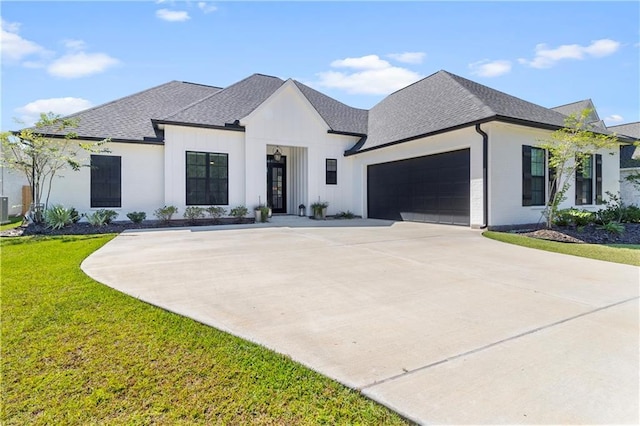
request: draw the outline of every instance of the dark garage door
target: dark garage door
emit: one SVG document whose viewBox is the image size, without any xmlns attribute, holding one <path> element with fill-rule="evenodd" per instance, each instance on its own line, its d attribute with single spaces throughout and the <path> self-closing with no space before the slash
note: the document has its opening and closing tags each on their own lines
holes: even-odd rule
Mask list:
<svg viewBox="0 0 640 426">
<path fill-rule="evenodd" d="M 368 166 L 367 172 L 368 184 L 368 216 L 372 218 L 464 225 L 470 225 L 470 150 L 466 149 L 433 155 Z"/>
</svg>

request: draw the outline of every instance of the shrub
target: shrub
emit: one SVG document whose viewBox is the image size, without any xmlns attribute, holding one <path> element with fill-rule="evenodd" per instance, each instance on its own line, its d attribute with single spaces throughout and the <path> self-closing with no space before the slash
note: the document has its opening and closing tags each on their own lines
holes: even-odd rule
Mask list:
<svg viewBox="0 0 640 426">
<path fill-rule="evenodd" d="M 95 212 L 100 212 L 100 214 L 104 215 L 105 219 L 104 222 L 105 224 L 109 224 L 118 217 L 119 214 L 115 211 L 113 210 L 101 209 L 100 209 Z"/>
<path fill-rule="evenodd" d="M 189 221 L 191 223 L 195 222 L 197 219 L 202 218 L 206 215 L 204 213 L 205 209 L 204 208 L 196 206 L 188 206 L 185 210 L 183 217 Z"/>
<path fill-rule="evenodd" d="M 264 205 L 260 207 L 261 215 L 261 222 L 267 222 L 267 221 L 269 217 L 269 210 L 270 210 L 268 206 L 264 206 Z"/>
<path fill-rule="evenodd" d="M 138 224 L 142 222 L 146 219 L 146 213 L 144 212 L 135 212 L 135 211 L 127 214 L 127 218 L 133 222 L 134 223 Z"/>
<path fill-rule="evenodd" d="M 171 220 L 172 216 L 178 212 L 178 208 L 174 206 L 165 206 L 156 210 L 155 210 L 154 214 L 158 219 L 159 220 L 163 222 L 167 222 Z"/>
<path fill-rule="evenodd" d="M 625 230 L 625 226 L 622 224 L 618 222 L 613 222 L 613 221 L 600 226 L 599 225 L 599 229 L 601 229 L 613 234 L 621 235 L 624 234 Z"/>
<path fill-rule="evenodd" d="M 45 211 L 44 218 L 45 223 L 47 227 L 54 229 L 61 229 L 73 222 L 72 209 L 68 209 L 60 205 L 54 205 Z"/>
<path fill-rule="evenodd" d="M 226 209 L 222 207 L 218 206 L 210 206 L 206 208 L 206 211 L 212 219 L 216 222 L 218 222 L 219 218 L 225 215 L 226 213 Z"/>
<path fill-rule="evenodd" d="M 635 223 L 640 223 L 640 207 L 633 205 L 629 205 L 631 206 L 626 206 L 624 209 L 623 216 L 623 220 L 624 222 Z"/>
<path fill-rule="evenodd" d="M 340 211 L 342 212 L 337 213 L 335 217 L 339 219 L 352 219 L 356 217 L 355 214 L 349 211 L 343 212 L 345 211 Z"/>
<path fill-rule="evenodd" d="M 556 211 L 556 216 L 552 223 L 558 226 L 566 226 L 574 224 L 579 227 L 583 227 L 592 223 L 593 223 L 597 216 L 594 213 L 587 210 L 580 210 L 573 208 L 565 209 Z"/>
<path fill-rule="evenodd" d="M 230 214 L 230 215 L 234 217 L 239 221 L 237 222 L 242 223 L 243 218 L 247 215 L 249 211 L 248 210 L 245 205 L 241 205 L 231 209 Z"/>
<path fill-rule="evenodd" d="M 107 215 L 105 210 L 98 210 L 91 214 L 85 215 L 89 223 L 93 226 L 102 226 L 108 223 L 107 220 Z"/>
<path fill-rule="evenodd" d="M 620 196 L 608 191 L 606 193 L 609 197 L 605 205 L 605 209 L 600 209 L 596 214 L 596 222 L 600 224 L 605 225 L 611 222 L 619 222 L 623 221 L 624 209 Z"/>
<path fill-rule="evenodd" d="M 78 212 L 74 207 L 71 207 L 70 209 L 71 219 L 73 223 L 77 223 L 81 218 L 81 216 Z"/>
</svg>

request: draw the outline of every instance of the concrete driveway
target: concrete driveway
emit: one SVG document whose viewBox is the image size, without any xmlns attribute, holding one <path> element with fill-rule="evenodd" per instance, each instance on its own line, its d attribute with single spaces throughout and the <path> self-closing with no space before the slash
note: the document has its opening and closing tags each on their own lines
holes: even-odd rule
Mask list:
<svg viewBox="0 0 640 426">
<path fill-rule="evenodd" d="M 266 346 L 351 387 L 419 423 L 454 424 L 618 424 L 639 422 L 639 268 L 534 250 L 487 240 L 477 231 L 460 227 L 364 220 L 318 222 L 289 216 L 264 225 L 125 232 L 83 261 L 82 269 L 96 280 L 132 296 Z"/>
</svg>

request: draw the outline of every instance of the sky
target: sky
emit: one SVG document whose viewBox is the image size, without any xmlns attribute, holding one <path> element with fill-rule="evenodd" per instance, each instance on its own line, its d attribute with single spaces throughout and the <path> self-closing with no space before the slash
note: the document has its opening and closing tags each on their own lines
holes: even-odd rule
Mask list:
<svg viewBox="0 0 640 426">
<path fill-rule="evenodd" d="M 1 1 L 1 131 L 23 128 L 15 119 L 31 125 L 42 111 L 65 115 L 123 97 L 174 80 L 224 87 L 256 73 L 296 79 L 350 106 L 369 109 L 390 93 L 442 69 L 539 105 L 552 107 L 591 98 L 607 126 L 640 121 L 640 2 L 480 2 L 382 2 L 166 1 L 57 2 L 5 1 Z"/>
</svg>

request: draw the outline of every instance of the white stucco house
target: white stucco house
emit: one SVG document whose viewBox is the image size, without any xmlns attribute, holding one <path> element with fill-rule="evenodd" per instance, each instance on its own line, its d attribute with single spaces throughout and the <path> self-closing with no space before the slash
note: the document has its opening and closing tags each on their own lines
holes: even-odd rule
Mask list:
<svg viewBox="0 0 640 426">
<path fill-rule="evenodd" d="M 620 189 L 621 197 L 624 203 L 640 206 L 640 188 L 627 180 L 627 176 L 640 174 L 640 147 L 636 147 L 631 145 L 622 145 L 620 152 Z M 609 129 L 619 134 L 628 136 L 640 141 L 640 122 L 635 122 L 626 124 L 614 126 L 610 126 Z"/>
<path fill-rule="evenodd" d="M 86 214 L 101 207 L 119 211 L 121 220 L 130 211 L 145 211 L 150 219 L 156 208 L 175 204 L 181 213 L 188 205 L 233 207 L 241 204 L 251 209 L 260 202 L 269 202 L 275 214 L 297 214 L 300 203 L 308 207 L 317 200 L 329 202 L 328 215 L 344 211 L 371 218 L 420 221 L 479 227 L 493 227 L 540 222 L 549 180 L 546 153 L 536 145 L 564 123 L 564 112 L 542 107 L 450 73 L 440 71 L 390 95 L 369 110 L 352 108 L 294 80 L 256 74 L 225 88 L 174 81 L 72 115 L 80 121 L 76 132 L 83 141 L 111 138 L 110 153 L 88 157 L 91 166 L 75 173 L 70 171 L 54 184 L 51 202 L 71 206 Z M 595 154 L 587 171 L 571 188 L 566 205 L 597 210 L 605 193 L 619 191 L 619 151 Z"/>
</svg>

